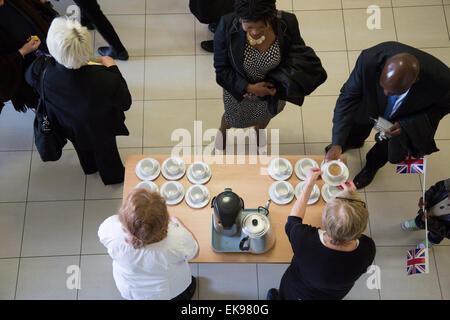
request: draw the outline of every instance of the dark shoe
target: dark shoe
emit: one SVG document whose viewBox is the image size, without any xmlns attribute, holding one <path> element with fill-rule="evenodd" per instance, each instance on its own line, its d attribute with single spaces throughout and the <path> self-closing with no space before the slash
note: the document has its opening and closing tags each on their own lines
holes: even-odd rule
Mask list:
<svg viewBox="0 0 450 320">
<path fill-rule="evenodd" d="M 361 189 L 369 185 L 375 177 L 377 170 L 370 170 L 366 167 L 364 167 L 361 171 L 361 172 L 356 175 L 353 181 L 357 189 Z"/>
<path fill-rule="evenodd" d="M 362 144 L 358 145 L 354 145 L 342 146 L 342 153 L 346 152 L 347 150 L 360 148 L 364 145 L 364 141 Z M 325 149 L 325 153 L 329 153 L 328 152 L 333 145 L 332 144 L 328 145 Z"/>
<path fill-rule="evenodd" d="M 266 300 L 279 300 L 279 294 L 277 289 L 273 288 L 269 289 L 269 290 L 267 294 Z"/>
<path fill-rule="evenodd" d="M 109 56 L 114 59 L 117 60 L 128 60 L 129 56 L 127 51 L 125 50 L 121 52 L 116 52 L 116 50 L 111 47 L 101 47 L 98 49 L 98 53 L 102 56 Z"/>
<path fill-rule="evenodd" d="M 216 23 L 212 23 L 208 25 L 208 28 L 210 32 L 215 33 L 215 32 L 217 28 L 217 24 Z"/>
<path fill-rule="evenodd" d="M 202 49 L 206 50 L 205 51 L 213 53 L 214 51 L 214 44 L 213 40 L 208 40 L 210 41 L 202 41 L 201 44 Z"/>
</svg>

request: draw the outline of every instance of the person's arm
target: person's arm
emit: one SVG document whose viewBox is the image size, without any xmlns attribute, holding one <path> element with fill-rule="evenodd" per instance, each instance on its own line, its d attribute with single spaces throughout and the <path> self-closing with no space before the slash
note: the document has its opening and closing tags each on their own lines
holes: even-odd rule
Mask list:
<svg viewBox="0 0 450 320">
<path fill-rule="evenodd" d="M 291 211 L 290 216 L 294 216 L 303 219 L 306 212 L 307 203 L 309 199 L 315 184 L 321 174 L 321 170 L 318 168 L 310 168 L 306 173 L 306 182 L 300 195 L 300 196 L 295 203 Z"/>
<path fill-rule="evenodd" d="M 226 37 L 226 26 L 224 17 L 222 17 L 214 35 L 214 66 L 216 74 L 216 80 L 218 84 L 232 94 L 237 101 L 242 101 L 245 94 L 247 94 L 246 88 L 249 84 L 247 80 L 235 70 L 231 62 L 232 57 L 229 57 L 229 52 Z"/>
<path fill-rule="evenodd" d="M 197 248 L 195 256 L 194 256 L 190 259 L 194 259 L 198 257 L 199 255 L 200 249 L 198 241 L 193 232 L 178 218 L 174 216 L 170 216 L 170 221 L 182 227 L 188 231 L 190 233 L 194 240 L 197 245 Z"/>
<path fill-rule="evenodd" d="M 364 52 L 359 57 L 353 70 L 349 78 L 342 88 L 334 110 L 332 136 L 332 146 L 331 148 L 325 157 L 325 162 L 339 159 L 342 153 L 342 146 L 344 146 L 346 142 L 352 126 L 354 116 L 361 102 L 363 93 L 362 82 L 363 67 L 364 63 L 363 58 Z M 374 81 L 378 81 L 375 78 Z"/>
</svg>

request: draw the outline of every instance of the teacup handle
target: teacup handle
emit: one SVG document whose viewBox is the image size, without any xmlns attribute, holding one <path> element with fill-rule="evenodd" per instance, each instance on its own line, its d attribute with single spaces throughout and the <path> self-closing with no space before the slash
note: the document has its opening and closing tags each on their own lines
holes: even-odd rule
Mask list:
<svg viewBox="0 0 450 320">
<path fill-rule="evenodd" d="M 249 246 L 248 243 L 249 237 L 247 236 L 243 238 L 242 238 L 239 245 L 239 249 L 242 251 L 247 251 L 249 250 Z M 244 246 L 244 245 L 247 241 L 247 246 Z"/>
</svg>

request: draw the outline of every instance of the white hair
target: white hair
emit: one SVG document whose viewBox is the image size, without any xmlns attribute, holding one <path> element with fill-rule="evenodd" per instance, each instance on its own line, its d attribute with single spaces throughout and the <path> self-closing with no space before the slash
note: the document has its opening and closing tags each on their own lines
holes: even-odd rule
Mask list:
<svg viewBox="0 0 450 320">
<path fill-rule="evenodd" d="M 64 17 L 60 17 L 53 20 L 49 29 L 47 37 L 47 45 L 49 52 L 55 59 L 59 63 L 70 69 L 78 69 L 87 64 L 93 53 L 93 41 L 90 33 L 87 28 L 82 26 L 78 21 Z"/>
</svg>

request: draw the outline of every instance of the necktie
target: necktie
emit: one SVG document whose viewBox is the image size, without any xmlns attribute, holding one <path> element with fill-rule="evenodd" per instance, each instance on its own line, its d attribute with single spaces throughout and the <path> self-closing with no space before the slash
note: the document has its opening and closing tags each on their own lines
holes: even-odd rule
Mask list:
<svg viewBox="0 0 450 320">
<path fill-rule="evenodd" d="M 385 111 L 384 118 L 386 119 L 390 119 L 392 111 L 398 97 L 397 95 L 393 95 L 388 97 L 388 103 Z"/>
</svg>

